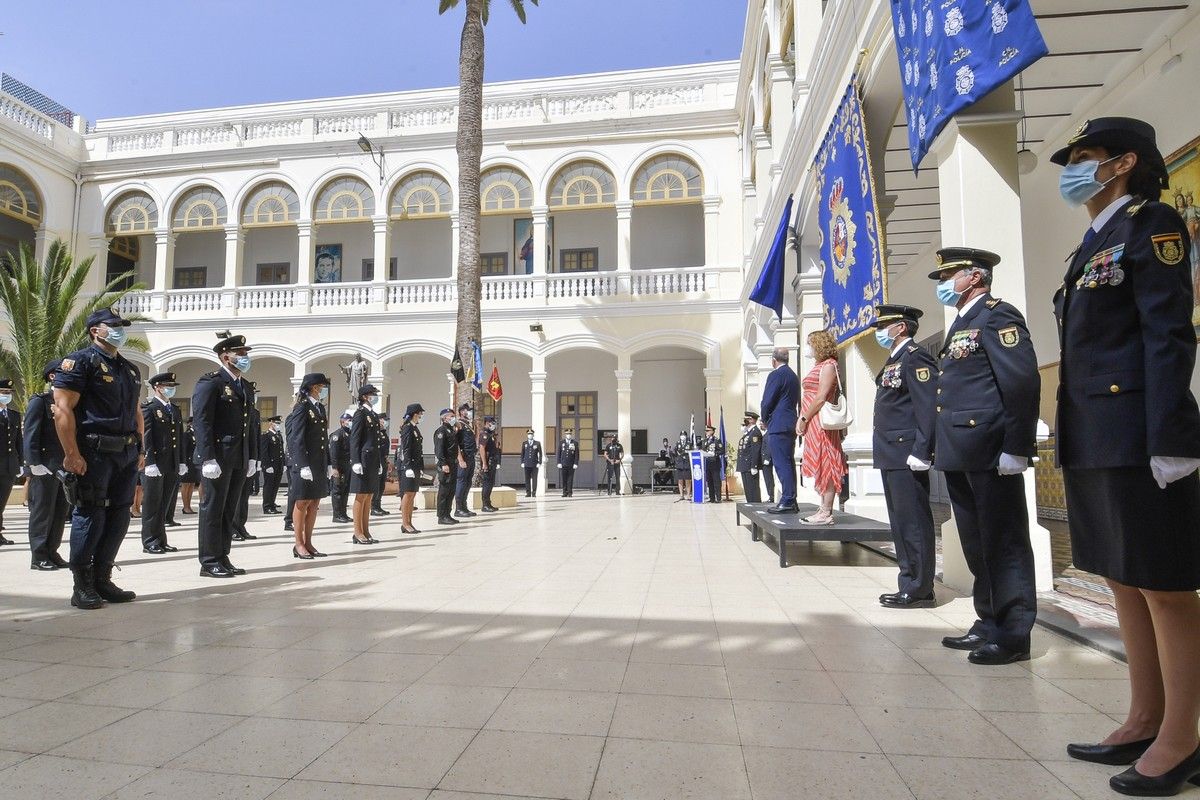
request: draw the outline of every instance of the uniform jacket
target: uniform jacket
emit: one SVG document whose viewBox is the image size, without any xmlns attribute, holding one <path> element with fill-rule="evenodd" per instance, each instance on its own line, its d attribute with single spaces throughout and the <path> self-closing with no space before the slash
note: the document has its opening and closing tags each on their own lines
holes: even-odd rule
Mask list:
<svg viewBox="0 0 1200 800">
<path fill-rule="evenodd" d="M 624 454 L 624 449 L 620 442 L 615 442 L 603 448 L 603 453 L 606 459 L 610 462 L 616 461 L 618 464 L 622 461 Z"/>
<path fill-rule="evenodd" d="M 0 475 L 14 477 L 20 472 L 24 461 L 23 447 L 22 416 L 20 411 L 10 407 L 0 413 Z"/>
<path fill-rule="evenodd" d="M 192 397 L 193 420 L 196 437 L 196 448 L 193 460 L 198 466 L 209 460 L 216 460 L 223 469 L 246 469 L 252 456 L 250 437 L 251 411 L 253 405 L 248 384 L 245 378 L 237 382 L 224 367 L 200 377 Z"/>
<path fill-rule="evenodd" d="M 140 405 L 144 425 L 143 446 L 146 466 L 154 465 L 158 466 L 163 475 L 172 478 L 176 477 L 178 464 L 183 463 L 184 452 L 182 415 L 178 407 L 173 403 L 164 404 L 156 397 L 152 397 Z"/>
<path fill-rule="evenodd" d="M 290 453 L 293 466 L 297 468 L 310 467 L 315 479 L 324 480 L 329 464 L 329 449 L 327 445 L 327 414 L 324 407 L 305 398 L 301 398 L 299 402 L 295 403 L 288 415 L 285 425 L 288 449 Z"/>
<path fill-rule="evenodd" d="M 521 463 L 524 468 L 539 468 L 544 459 L 543 449 L 541 443 L 536 440 L 532 441 L 527 440 L 522 443 L 521 454 Z"/>
<path fill-rule="evenodd" d="M 474 431 L 470 422 L 460 418 L 460 427 L 458 430 L 459 442 L 459 446 L 462 452 L 464 460 L 469 464 L 473 464 L 476 455 L 478 451 L 478 445 Z"/>
<path fill-rule="evenodd" d="M 77 439 L 85 452 L 86 436 L 90 434 L 117 435 L 136 435 L 139 416 L 138 402 L 141 389 L 141 381 L 139 369 L 119 353 L 108 355 L 97 343 L 65 357 L 55 375 L 54 386 L 79 393 L 79 400 L 75 408 Z"/>
<path fill-rule="evenodd" d="M 565 469 L 574 467 L 579 462 L 579 442 L 573 438 L 569 441 L 564 437 L 560 442 L 557 453 L 557 464 Z"/>
<path fill-rule="evenodd" d="M 496 433 L 485 428 L 480 434 L 479 444 L 481 450 L 484 454 L 488 468 L 493 469 L 499 465 L 501 457 L 500 448 L 497 442 Z"/>
<path fill-rule="evenodd" d="M 282 470 L 283 466 L 285 449 L 283 436 L 277 432 L 269 430 L 260 435 L 260 452 L 263 468 L 274 468 L 277 474 Z"/>
<path fill-rule="evenodd" d="M 338 428 L 328 436 L 330 459 L 333 468 L 337 470 L 343 478 L 348 478 L 351 467 L 350 454 L 350 432 L 339 424 Z"/>
<path fill-rule="evenodd" d="M 776 368 L 768 375 L 761 404 L 761 418 L 767 425 L 767 433 L 794 433 L 798 417 L 797 406 L 799 398 L 800 384 L 795 372 L 785 363 Z"/>
<path fill-rule="evenodd" d="M 1040 383 L 1037 360 L 1023 316 L 1013 305 L 984 293 L 964 316 L 959 316 L 950 327 L 938 360 L 939 369 L 935 405 L 934 467 L 944 471 L 986 471 L 997 467 L 1001 453 L 1029 457 L 1035 455 Z"/>
<path fill-rule="evenodd" d="M 400 429 L 398 447 L 396 457 L 396 468 L 402 474 L 405 469 L 412 469 L 415 475 L 419 475 L 424 468 L 423 437 L 418 427 L 411 420 L 404 423 Z"/>
<path fill-rule="evenodd" d="M 27 407 L 24 420 L 23 452 L 27 464 L 44 466 L 53 471 L 62 467 L 63 451 L 54 424 L 53 398 L 51 391 L 32 396 Z"/>
<path fill-rule="evenodd" d="M 907 469 L 907 459 L 911 455 L 925 462 L 932 461 L 938 369 L 933 357 L 924 349 L 909 340 L 887 359 L 883 368 L 876 377 L 877 388 L 874 406 L 873 463 L 877 469 Z"/>
<path fill-rule="evenodd" d="M 1062 467 L 1105 468 L 1148 465 L 1150 456 L 1200 457 L 1200 412 L 1190 388 L 1196 357 L 1196 337 L 1191 321 L 1193 299 L 1189 233 L 1176 210 L 1160 202 L 1132 201 L 1119 209 L 1090 242 L 1072 255 L 1063 285 L 1053 298 L 1061 346 L 1056 432 L 1057 458 Z"/>
<path fill-rule="evenodd" d="M 762 455 L 762 466 L 764 470 L 771 471 L 772 461 L 770 450 L 764 441 L 761 451 Z M 766 478 L 769 482 L 772 478 L 769 474 Z M 761 433 L 765 433 L 760 425 L 759 429 Z"/>
<path fill-rule="evenodd" d="M 763 465 L 763 449 L 762 434 L 756 424 L 747 431 L 743 433 L 739 442 L 736 460 L 736 470 L 740 473 L 749 472 L 753 469 L 761 469 Z"/>
<path fill-rule="evenodd" d="M 385 470 L 391 450 L 390 451 L 391 441 L 387 428 L 387 424 L 384 420 L 380 419 L 377 431 L 379 442 L 379 447 L 381 471 Z"/>
<path fill-rule="evenodd" d="M 434 453 L 436 465 L 439 469 L 444 466 L 449 465 L 453 467 L 457 465 L 457 459 L 459 451 L 459 437 L 458 432 L 454 426 L 443 423 L 435 432 Z"/>
<path fill-rule="evenodd" d="M 690 442 L 684 442 L 675 444 L 673 451 L 674 464 L 676 469 L 684 469 L 690 472 L 691 468 L 690 451 L 697 448 L 697 444 Z"/>
<path fill-rule="evenodd" d="M 372 408 L 364 404 L 355 411 L 351 424 L 349 449 L 351 464 L 358 463 L 362 465 L 364 475 L 376 475 L 380 473 L 383 455 L 380 446 L 380 432 L 381 422 Z"/>
<path fill-rule="evenodd" d="M 182 452 L 183 462 L 189 465 L 194 465 L 193 457 L 196 449 L 196 439 L 193 425 L 188 425 L 184 431 L 183 437 Z"/>
<path fill-rule="evenodd" d="M 251 404 L 249 408 L 249 427 L 247 439 L 249 448 L 250 458 L 257 461 L 260 458 L 262 433 L 261 428 L 261 414 L 254 404 L 251 397 Z"/>
<path fill-rule="evenodd" d="M 725 455 L 725 445 L 716 435 L 704 438 L 701 443 L 700 448 L 703 451 L 705 460 L 714 459 L 718 459 Z"/>
</svg>

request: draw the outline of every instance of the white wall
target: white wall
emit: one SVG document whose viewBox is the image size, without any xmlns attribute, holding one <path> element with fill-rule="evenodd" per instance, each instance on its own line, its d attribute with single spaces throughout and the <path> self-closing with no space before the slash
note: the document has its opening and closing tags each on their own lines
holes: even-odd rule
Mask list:
<svg viewBox="0 0 1200 800">
<path fill-rule="evenodd" d="M 617 227 L 615 209 L 561 212 L 552 215 L 554 220 L 554 245 L 553 262 L 549 267 L 549 272 L 559 272 L 560 250 L 595 247 L 599 249 L 598 257 L 600 270 L 610 270 L 616 268 L 616 245 Z"/>
<path fill-rule="evenodd" d="M 289 282 L 296 281 L 299 246 L 296 226 L 284 226 L 247 229 L 245 238 L 241 274 L 241 285 L 254 286 L 257 279 L 257 264 L 285 262 L 290 263 L 290 273 Z"/>
<path fill-rule="evenodd" d="M 648 448 L 656 453 L 664 435 L 675 443 L 680 429 L 687 429 L 690 415 L 696 414 L 697 433 L 703 434 L 705 396 L 704 357 L 698 353 L 677 348 L 660 348 L 635 356 L 631 361 L 633 376 L 631 383 L 631 429 L 647 429 Z M 733 427 L 740 423 L 743 408 L 734 409 L 726 400 L 726 425 L 727 437 L 734 436 Z M 714 425 L 718 425 L 719 408 L 712 408 Z"/>
<path fill-rule="evenodd" d="M 206 287 L 221 287 L 224 283 L 225 255 L 224 231 L 185 232 L 176 237 L 174 260 L 174 267 L 207 267 Z M 174 289 L 174 274 L 168 276 L 168 285 Z"/>
<path fill-rule="evenodd" d="M 631 265 L 633 269 L 703 266 L 705 258 L 705 239 L 703 206 L 699 203 L 690 204 L 635 206 L 632 213 L 631 232 Z"/>
<path fill-rule="evenodd" d="M 452 250 L 450 219 L 445 218 L 435 219 L 404 220 L 391 223 L 391 246 L 390 255 L 397 258 L 399 279 L 410 279 L 448 277 L 452 274 L 451 256 Z"/>
<path fill-rule="evenodd" d="M 509 274 L 523 274 L 524 264 L 515 265 L 514 261 L 519 250 L 514 253 L 514 221 L 522 217 L 503 215 L 486 215 L 481 218 L 480 247 L 481 252 L 504 252 L 508 254 L 508 268 Z"/>
</svg>

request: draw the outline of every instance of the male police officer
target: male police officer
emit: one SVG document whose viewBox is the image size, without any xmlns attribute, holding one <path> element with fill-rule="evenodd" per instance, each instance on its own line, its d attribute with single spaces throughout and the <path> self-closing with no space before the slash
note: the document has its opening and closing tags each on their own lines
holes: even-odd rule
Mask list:
<svg viewBox="0 0 1200 800">
<path fill-rule="evenodd" d="M 249 500 L 258 478 L 261 431 L 261 416 L 257 406 L 258 394 L 256 382 L 250 381 L 248 385 L 251 401 L 248 410 L 248 422 L 247 441 L 250 460 L 247 479 L 242 483 L 242 491 L 236 510 L 232 539 L 238 541 L 253 540 L 259 538 L 249 533 L 246 524 L 248 520 Z"/>
<path fill-rule="evenodd" d="M 178 386 L 174 372 L 165 372 L 153 376 L 149 382 L 153 394 L 141 406 L 144 433 L 143 446 L 145 464 L 142 477 L 143 497 L 141 538 L 144 552 L 157 555 L 178 551 L 167 542 L 165 522 L 169 504 L 173 499 L 179 478 L 188 471 L 183 461 L 183 424 L 181 411 L 171 400 Z"/>
<path fill-rule="evenodd" d="M 14 398 L 13 381 L 6 378 L 0 380 L 0 545 L 15 543 L 3 536 L 3 516 L 14 482 L 22 472 L 24 459 L 23 452 L 22 416 L 20 411 L 8 408 Z"/>
<path fill-rule="evenodd" d="M 761 404 L 762 419 L 767 423 L 767 448 L 781 485 L 781 495 L 778 505 L 767 508 L 767 513 L 799 513 L 796 497 L 796 472 L 794 459 L 796 439 L 797 406 L 799 395 L 799 382 L 795 372 L 789 367 L 789 351 L 785 348 L 776 348 L 772 355 L 772 371 L 767 379 Z"/>
<path fill-rule="evenodd" d="M 880 602 L 884 607 L 901 608 L 930 607 L 934 605 L 935 538 L 930 500 L 929 468 L 932 457 L 936 382 L 938 370 L 932 355 L 912 342 L 922 310 L 904 305 L 879 305 L 876 309 L 876 341 L 890 352 L 888 358 L 876 379 L 877 390 L 874 404 L 873 463 L 880 470 L 899 569 L 898 592 L 881 595 Z"/>
<path fill-rule="evenodd" d="M 86 322 L 91 345 L 64 358 L 54 378 L 54 423 L 63 452 L 63 469 L 74 476 L 75 509 L 72 513 L 70 563 L 75 585 L 70 604 L 78 608 L 97 609 L 105 602 L 130 602 L 137 596 L 112 584 L 111 575 L 119 548 L 127 532 L 143 434 L 143 421 L 138 409 L 141 381 L 139 370 L 120 355 L 118 347 L 126 341 L 128 322 L 110 309 L 101 309 L 90 314 Z"/>
<path fill-rule="evenodd" d="M 769 503 L 774 502 L 775 480 L 771 456 L 766 440 L 767 426 L 765 420 L 759 419 L 757 424 L 760 434 L 763 438 L 762 447 L 762 455 L 761 476 L 765 485 L 766 495 L 765 500 Z"/>
<path fill-rule="evenodd" d="M 459 408 L 458 426 L 459 448 L 458 471 L 456 480 L 455 503 L 455 517 L 473 517 L 477 515 L 469 509 L 469 494 L 475 469 L 475 463 L 478 447 L 473 421 L 473 412 L 469 403 L 463 403 Z"/>
<path fill-rule="evenodd" d="M 970 651 L 971 663 L 993 665 L 1029 659 L 1030 633 L 1036 617 L 1035 575 L 1022 473 L 1035 453 L 1040 384 L 1036 358 L 1024 318 L 1014 306 L 990 295 L 993 271 L 1001 259 L 994 253 L 960 246 L 937 251 L 937 267 L 928 277 L 939 281 L 936 291 L 940 301 L 959 310 L 938 356 L 939 374 L 936 386 L 934 453 L 936 466 L 945 476 L 964 554 L 975 581 L 973 594 L 977 620 L 965 636 L 943 638 L 943 646 Z"/>
<path fill-rule="evenodd" d="M 243 376 L 251 367 L 250 349 L 243 335 L 235 335 L 222 339 L 213 349 L 220 362 L 220 368 L 204 375 L 197 382 L 192 399 L 196 445 L 195 461 L 201 465 L 202 485 L 198 539 L 201 577 L 226 579 L 245 572 L 231 565 L 229 554 L 245 482 L 256 469 L 252 456 L 251 423 L 254 391 Z"/>
<path fill-rule="evenodd" d="M 538 474 L 544 457 L 542 444 L 535 437 L 535 432 L 528 428 L 525 442 L 522 443 L 521 454 L 521 463 L 524 470 L 525 478 L 526 497 L 536 497 Z"/>
<path fill-rule="evenodd" d="M 563 497 L 571 497 L 573 493 L 574 476 L 579 464 L 579 446 L 574 440 L 573 429 L 567 428 L 564 432 L 564 436 L 559 445 L 557 455 L 557 466 L 560 471 L 561 488 Z"/>
<path fill-rule="evenodd" d="M 762 436 L 758 427 L 759 414 L 748 410 L 744 416 L 743 425 L 744 431 L 739 441 L 736 462 L 736 470 L 740 474 L 747 503 L 758 503 L 762 501 L 758 474 L 762 468 Z"/>
<path fill-rule="evenodd" d="M 62 468 L 63 453 L 55 428 L 53 416 L 53 392 L 49 390 L 31 397 L 25 413 L 23 450 L 30 472 L 27 485 L 27 496 L 29 511 L 29 538 L 31 554 L 31 570 L 52 571 L 69 565 L 57 553 L 62 541 L 65 523 L 70 514 L 62 484 L 54 472 Z M 43 372 L 43 379 L 52 385 L 61 362 L 56 358 L 46 365 Z"/>
<path fill-rule="evenodd" d="M 460 437 L 457 428 L 454 408 L 443 408 L 440 413 L 442 424 L 434 433 L 434 452 L 436 467 L 438 471 L 437 512 L 438 524 L 453 525 L 459 522 L 451 516 L 451 508 L 454 498 L 459 465 L 462 458 L 459 448 Z"/>
<path fill-rule="evenodd" d="M 605 461 L 607 493 L 610 497 L 615 491 L 617 495 L 621 495 L 621 471 L 624 454 L 624 447 L 618 442 L 615 434 L 609 433 L 606 437 L 606 445 L 601 449 Z"/>
<path fill-rule="evenodd" d="M 329 435 L 330 464 L 333 468 L 331 487 L 331 501 L 333 513 L 332 521 L 336 523 L 348 523 L 353 521 L 348 514 L 348 500 L 351 469 L 350 448 L 350 427 L 353 415 L 347 412 L 341 415 L 339 428 Z"/>
<path fill-rule="evenodd" d="M 377 489 L 373 494 L 370 516 L 385 516 L 391 513 L 382 507 L 382 498 L 386 490 L 387 472 L 391 442 L 388 425 L 389 419 L 387 413 L 382 413 L 378 415 L 380 425 L 377 429 L 377 435 L 379 443 L 378 449 L 380 454 L 380 467 L 382 474 Z"/>
<path fill-rule="evenodd" d="M 706 435 L 700 447 L 704 454 L 705 483 L 708 491 L 708 503 L 720 503 L 723 478 L 721 471 L 722 462 L 725 454 L 725 445 L 716 435 L 714 426 L 707 425 L 705 429 Z"/>
<path fill-rule="evenodd" d="M 278 514 L 282 511 L 276 504 L 278 492 L 282 477 L 285 447 L 281 431 L 282 417 L 277 415 L 268 418 L 268 429 L 260 438 L 260 453 L 262 457 L 263 486 L 262 503 L 264 514 Z"/>
<path fill-rule="evenodd" d="M 486 416 L 484 422 L 484 428 L 480 435 L 479 444 L 480 448 L 482 476 L 481 499 L 481 509 L 485 512 L 494 512 L 500 510 L 491 503 L 491 494 L 494 487 L 501 456 L 500 448 L 496 435 L 496 419 L 492 416 Z"/>
</svg>

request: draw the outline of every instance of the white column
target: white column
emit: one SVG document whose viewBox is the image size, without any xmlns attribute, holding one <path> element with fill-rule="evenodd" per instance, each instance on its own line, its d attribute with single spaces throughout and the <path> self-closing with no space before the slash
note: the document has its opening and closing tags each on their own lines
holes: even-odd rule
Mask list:
<svg viewBox="0 0 1200 800">
<path fill-rule="evenodd" d="M 544 206 L 536 206 L 531 209 L 532 219 L 533 247 L 533 276 L 544 276 L 549 270 L 547 247 L 548 243 L 548 220 L 549 216 L 548 207 Z M 541 435 L 539 431 L 539 441 Z"/>
<path fill-rule="evenodd" d="M 460 249 L 460 222 L 459 213 L 456 211 L 450 213 L 451 233 L 451 253 L 450 276 L 453 280 L 457 278 Z"/>
<path fill-rule="evenodd" d="M 719 211 L 721 203 L 720 195 L 708 195 L 703 198 L 704 240 L 704 265 L 710 267 L 720 267 L 719 232 L 718 226 L 720 220 Z"/>
<path fill-rule="evenodd" d="M 225 253 L 224 280 L 222 296 L 222 309 L 225 314 L 236 315 L 237 309 L 237 289 L 240 283 L 242 267 L 242 258 L 244 243 L 244 233 L 237 223 L 225 225 Z"/>
<path fill-rule="evenodd" d="M 778 174 L 784 159 L 784 145 L 791 127 L 793 112 L 793 97 L 794 75 L 791 66 L 784 62 L 780 55 L 772 53 L 767 60 L 767 71 L 770 84 L 770 91 L 772 115 L 771 148 L 772 156 L 771 171 L 773 175 Z"/>
<path fill-rule="evenodd" d="M 89 255 L 94 255 L 93 265 L 87 281 L 86 291 L 99 294 L 106 282 L 108 256 L 111 240 L 107 235 L 101 234 L 88 236 L 88 252 L 75 254 L 77 259 L 85 258 Z"/>
<path fill-rule="evenodd" d="M 936 151 L 940 194 L 941 236 L 943 246 L 969 246 L 993 251 L 1001 256 L 1001 265 L 995 272 L 993 294 L 1013 304 L 1028 317 L 1023 248 L 1020 184 L 1016 158 L 1017 146 L 1016 125 L 1022 117 L 1014 108 L 1014 94 L 1011 84 L 994 91 L 966 113 L 955 118 L 938 139 Z M 1032 466 L 1024 474 L 1027 507 L 1036 568 L 1037 591 L 1053 590 L 1049 531 L 1037 524 L 1035 475 Z M 952 520 L 943 525 L 944 583 L 960 591 L 970 592 L 973 580 L 961 552 L 956 523 Z M 953 321 L 954 309 L 946 310 L 946 327 Z"/>
<path fill-rule="evenodd" d="M 755 232 L 755 221 L 758 211 L 757 190 L 755 182 L 746 177 L 742 182 L 743 241 L 746 245 L 743 256 L 743 274 L 747 272 L 751 266 L 751 253 L 756 243 Z"/>
<path fill-rule="evenodd" d="M 849 479 L 852 495 L 846 506 L 847 511 L 878 519 L 888 519 L 880 474 L 873 464 L 874 401 L 876 390 L 875 377 L 889 354 L 876 344 L 873 337 L 863 337 L 848 347 L 845 352 L 844 386 L 854 419 L 842 445 L 849 463 Z"/>
<path fill-rule="evenodd" d="M 34 253 L 37 264 L 44 264 L 50 243 L 56 238 L 56 235 L 50 231 L 44 225 L 35 229 L 34 244 Z"/>
<path fill-rule="evenodd" d="M 616 205 L 616 230 L 617 234 L 616 247 L 616 266 L 618 271 L 628 272 L 631 268 L 631 224 L 633 204 L 631 201 L 618 201 Z"/>
<path fill-rule="evenodd" d="M 705 368 L 703 372 L 706 383 L 706 411 L 711 412 L 715 427 L 723 401 L 723 370 L 719 368 Z"/>
<path fill-rule="evenodd" d="M 547 482 L 547 471 L 554 468 L 554 452 L 557 442 L 544 441 L 546 425 L 545 386 L 547 375 L 545 368 L 545 357 L 537 354 L 533 359 L 532 370 L 529 374 L 531 382 L 531 427 L 534 431 L 536 439 L 542 442 L 546 459 L 539 470 L 536 491 L 539 496 L 544 496 Z"/>
<path fill-rule="evenodd" d="M 296 306 L 305 313 L 310 306 L 314 274 L 315 237 L 316 229 L 315 224 L 307 220 L 297 222 L 298 256 L 296 282 L 297 288 Z"/>
<path fill-rule="evenodd" d="M 764 126 L 758 125 L 753 127 L 752 137 L 753 141 L 756 176 L 756 185 L 759 200 L 759 204 L 754 210 L 755 219 L 761 216 L 763 204 L 770 193 L 769 190 L 772 182 L 771 171 L 772 156 L 771 139 Z"/>
<path fill-rule="evenodd" d="M 166 313 L 166 292 L 170 286 L 173 271 L 174 259 L 175 234 L 169 230 L 160 229 L 155 231 L 155 268 L 151 304 L 151 314 L 157 317 Z"/>
<path fill-rule="evenodd" d="M 377 309 L 382 310 L 386 304 L 387 282 L 389 278 L 390 221 L 387 216 L 373 218 L 373 228 L 374 246 L 373 250 L 374 272 L 371 295 L 371 305 Z"/>
<path fill-rule="evenodd" d="M 618 367 L 615 371 L 616 382 L 618 439 L 625 449 L 623 460 L 622 472 L 618 482 L 622 493 L 632 492 L 632 484 L 625 481 L 626 474 L 632 480 L 633 459 L 632 448 L 631 399 L 631 385 L 633 374 L 631 367 L 631 357 L 621 352 L 618 356 Z"/>
</svg>

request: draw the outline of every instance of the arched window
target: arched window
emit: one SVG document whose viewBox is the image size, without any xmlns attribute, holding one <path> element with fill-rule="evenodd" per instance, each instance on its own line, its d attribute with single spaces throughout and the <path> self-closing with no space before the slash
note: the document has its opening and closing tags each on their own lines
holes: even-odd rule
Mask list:
<svg viewBox="0 0 1200 800">
<path fill-rule="evenodd" d="M 153 233 L 158 223 L 158 211 L 154 202 L 146 193 L 139 191 L 132 191 L 121 196 L 110 208 L 107 218 L 107 233 L 114 235 L 123 235 Z"/>
<path fill-rule="evenodd" d="M 117 255 L 123 257 L 135 262 L 138 260 L 140 251 L 139 239 L 135 236 L 118 236 L 111 239 L 109 251 Z"/>
<path fill-rule="evenodd" d="M 32 182 L 23 172 L 8 164 L 0 164 L 0 214 L 26 222 L 36 227 L 40 225 L 42 218 L 42 205 Z"/>
<path fill-rule="evenodd" d="M 699 200 L 703 195 L 703 183 L 701 174 L 697 166 L 691 160 L 676 154 L 664 154 L 655 157 L 642 164 L 635 174 L 632 186 L 632 198 L 635 203 L 685 202 Z"/>
<path fill-rule="evenodd" d="M 519 211 L 529 211 L 532 206 L 533 191 L 532 184 L 524 174 L 510 167 L 500 166 L 486 170 L 481 176 L 481 208 L 484 213 L 507 213 Z"/>
<path fill-rule="evenodd" d="M 319 193 L 315 203 L 314 220 L 321 222 L 338 222 L 369 221 L 374 213 L 375 207 L 374 195 L 368 185 L 359 178 L 347 176 L 330 180 Z"/>
<path fill-rule="evenodd" d="M 257 186 L 244 202 L 242 210 L 242 225 L 247 227 L 292 224 L 300 218 L 300 208 L 299 199 L 295 191 L 288 185 L 280 181 L 270 181 Z"/>
<path fill-rule="evenodd" d="M 596 207 L 610 205 L 615 202 L 615 182 L 611 173 L 603 166 L 593 161 L 579 161 L 566 166 L 556 175 L 552 183 L 548 204 L 551 209 Z"/>
<path fill-rule="evenodd" d="M 432 171 L 417 171 L 409 174 L 403 178 L 393 191 L 390 202 L 389 214 L 393 219 L 430 217 L 447 215 L 450 211 L 452 199 L 451 188 L 445 179 Z"/>
<path fill-rule="evenodd" d="M 220 192 L 209 186 L 198 186 L 186 192 L 176 204 L 172 222 L 172 229 L 177 231 L 186 230 L 211 230 L 220 229 L 226 224 L 228 216 L 226 203 Z"/>
</svg>

